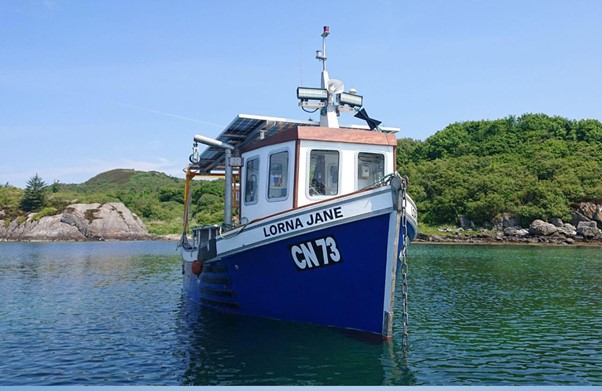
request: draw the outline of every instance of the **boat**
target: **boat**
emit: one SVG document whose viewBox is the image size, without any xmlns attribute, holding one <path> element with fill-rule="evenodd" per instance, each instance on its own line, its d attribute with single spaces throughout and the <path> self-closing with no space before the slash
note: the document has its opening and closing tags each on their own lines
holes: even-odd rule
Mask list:
<svg viewBox="0 0 602 391">
<path fill-rule="evenodd" d="M 184 229 L 179 246 L 182 257 L 183 291 L 189 299 L 203 306 L 224 312 L 356 330 L 391 340 L 393 333 L 393 312 L 396 295 L 401 295 L 404 335 L 407 335 L 407 247 L 417 234 L 417 208 L 407 191 L 408 180 L 396 172 L 396 128 L 380 127 L 381 122 L 370 118 L 363 107 L 363 97 L 353 89 L 346 92 L 343 82 L 330 78 L 326 65 L 326 39 L 331 30 L 325 25 L 322 34 L 322 50 L 316 51 L 316 58 L 322 62 L 321 88 L 298 87 L 297 94 L 301 110 L 320 113 L 320 121 L 292 120 L 276 117 L 239 114 L 216 139 L 196 134 L 193 139 L 193 152 L 186 170 Z M 224 224 L 195 227 L 189 232 L 190 191 L 192 178 L 213 175 L 223 176 L 225 185 Z M 365 121 L 366 125 L 339 125 L 339 116 L 347 112 Z M 402 277 L 402 293 L 396 293 L 396 278 Z M 207 148 L 199 154 L 199 144 Z"/>
</svg>

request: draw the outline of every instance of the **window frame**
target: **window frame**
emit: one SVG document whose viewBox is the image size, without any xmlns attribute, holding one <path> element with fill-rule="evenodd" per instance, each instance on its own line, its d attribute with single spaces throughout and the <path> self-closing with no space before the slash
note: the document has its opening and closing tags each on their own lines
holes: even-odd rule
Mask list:
<svg viewBox="0 0 602 391">
<path fill-rule="evenodd" d="M 340 149 L 317 147 L 308 149 L 307 160 L 307 171 L 306 180 L 304 184 L 305 192 L 308 199 L 318 199 L 326 197 L 333 197 L 341 194 L 341 169 L 342 153 Z M 325 175 L 325 180 L 330 179 L 336 179 L 335 186 L 336 184 L 336 193 L 332 194 L 311 194 L 311 187 L 310 185 L 313 180 L 311 173 L 312 153 L 317 151 L 337 153 L 337 173 L 336 177 L 328 175 Z M 332 166 L 325 162 L 325 166 L 324 168 L 325 174 Z M 326 189 L 326 184 L 324 184 Z"/>
<path fill-rule="evenodd" d="M 260 162 L 261 160 L 259 155 L 255 155 L 246 159 L 245 166 L 245 184 L 244 195 L 243 199 L 244 205 L 256 205 L 259 201 L 260 177 L 260 169 L 261 165 Z M 257 163 L 257 167 L 254 171 L 256 175 L 257 181 L 256 179 L 255 193 L 256 191 L 255 199 L 251 201 L 247 201 L 248 188 L 249 180 L 249 163 L 254 161 L 258 162 Z"/>
<path fill-rule="evenodd" d="M 272 151 L 268 153 L 267 158 L 267 179 L 265 198 L 268 202 L 280 202 L 288 199 L 290 195 L 292 189 L 291 184 L 290 174 L 291 160 L 291 153 L 289 148 L 280 148 Z M 274 197 L 270 197 L 270 189 L 272 177 L 272 157 L 275 155 L 281 154 L 286 152 L 286 168 L 282 170 L 282 175 L 285 183 L 283 187 L 286 192 L 284 196 Z"/>
<path fill-rule="evenodd" d="M 366 186 L 360 187 L 360 155 L 364 154 L 365 155 L 377 155 L 382 157 L 382 179 L 386 174 L 387 161 L 387 157 L 386 153 L 382 152 L 371 152 L 363 151 L 361 152 L 357 152 L 355 160 L 356 160 L 355 169 L 355 182 L 356 184 L 355 189 L 358 190 Z M 367 185 L 369 186 L 375 183 L 375 179 Z"/>
</svg>

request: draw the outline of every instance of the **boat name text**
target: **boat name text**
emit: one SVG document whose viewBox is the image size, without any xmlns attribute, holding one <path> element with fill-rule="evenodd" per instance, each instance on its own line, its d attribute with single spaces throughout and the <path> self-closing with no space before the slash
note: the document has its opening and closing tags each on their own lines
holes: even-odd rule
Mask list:
<svg viewBox="0 0 602 391">
<path fill-rule="evenodd" d="M 312 213 L 308 215 L 294 218 L 286 220 L 263 227 L 264 237 L 274 236 L 296 230 L 302 228 L 309 227 L 330 221 L 342 218 L 344 216 L 340 207 L 336 207 Z"/>
<path fill-rule="evenodd" d="M 305 271 L 314 268 L 337 264 L 342 262 L 342 257 L 337 245 L 335 238 L 332 236 L 327 236 L 325 237 L 289 246 L 292 258 L 298 271 Z"/>
</svg>

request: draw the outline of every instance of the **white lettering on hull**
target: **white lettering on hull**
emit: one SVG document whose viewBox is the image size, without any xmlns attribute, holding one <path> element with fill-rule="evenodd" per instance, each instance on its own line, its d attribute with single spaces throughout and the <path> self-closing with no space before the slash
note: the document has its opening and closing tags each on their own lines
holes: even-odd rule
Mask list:
<svg viewBox="0 0 602 391">
<path fill-rule="evenodd" d="M 322 267 L 342 262 L 342 257 L 337 244 L 333 236 L 328 236 L 326 237 L 289 246 L 290 248 L 290 253 L 297 269 L 297 270 L 302 271 L 309 270 L 313 268 Z"/>
</svg>

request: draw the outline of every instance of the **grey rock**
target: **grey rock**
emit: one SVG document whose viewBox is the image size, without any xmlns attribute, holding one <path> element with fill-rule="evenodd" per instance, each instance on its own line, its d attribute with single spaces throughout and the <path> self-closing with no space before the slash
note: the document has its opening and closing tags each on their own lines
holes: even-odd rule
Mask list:
<svg viewBox="0 0 602 391">
<path fill-rule="evenodd" d="M 61 224 L 61 215 L 56 215 L 54 216 L 47 216 L 40 219 L 39 222 L 29 223 L 30 225 L 20 235 L 18 239 L 21 240 L 47 240 L 51 241 L 60 240 L 68 240 L 75 241 L 84 240 L 85 236 L 75 227 L 65 224 Z"/>
<path fill-rule="evenodd" d="M 564 236 L 573 238 L 575 237 L 577 233 L 576 231 L 576 227 L 569 223 L 565 223 L 560 227 L 558 227 L 558 232 L 564 235 Z"/>
<path fill-rule="evenodd" d="M 466 216 L 462 215 L 459 215 L 458 217 L 460 225 L 461 228 L 465 230 L 475 230 L 476 228 L 476 226 L 473 221 L 469 220 Z"/>
<path fill-rule="evenodd" d="M 599 225 L 602 224 L 602 206 L 594 203 L 588 202 L 581 202 L 577 207 L 576 211 L 590 220 L 596 221 Z"/>
<path fill-rule="evenodd" d="M 564 224 L 564 222 L 559 218 L 551 218 L 550 221 L 550 223 L 559 228 L 563 226 Z"/>
<path fill-rule="evenodd" d="M 511 236 L 524 237 L 528 235 L 529 231 L 526 229 L 510 227 L 506 228 L 505 228 L 503 232 L 505 236 Z"/>
<path fill-rule="evenodd" d="M 79 206 L 69 205 L 71 206 L 67 207 L 60 217 L 60 222 L 74 227 L 82 234 L 84 238 L 91 238 L 93 235 L 90 230 L 86 221 L 82 218 L 78 212 Z"/>
<path fill-rule="evenodd" d="M 503 227 L 520 227 L 518 220 L 517 221 L 514 217 L 513 219 L 509 213 L 503 213 L 502 216 L 502 221 Z"/>
<path fill-rule="evenodd" d="M 576 226 L 580 223 L 578 222 L 584 221 L 588 222 L 592 220 L 590 219 L 581 213 L 577 211 L 572 211 L 571 214 L 572 221 L 572 225 Z"/>
<path fill-rule="evenodd" d="M 142 240 L 151 238 L 146 228 L 140 219 L 121 203 L 108 203 L 103 205 L 99 204 L 70 204 L 60 215 L 46 216 L 35 222 L 35 214 L 30 214 L 25 222 L 19 223 L 16 219 L 6 225 L 3 219 L 0 228 L 0 240 L 48 241 L 61 240 L 73 241 L 84 240 Z"/>
<path fill-rule="evenodd" d="M 121 203 L 108 203 L 92 211 L 92 221 L 89 226 L 92 232 L 97 236 L 107 239 L 143 239 L 148 238 L 148 232 L 141 220 Z"/>
<path fill-rule="evenodd" d="M 500 217 L 497 218 L 492 221 L 494 230 L 502 231 L 507 228 L 520 228 L 519 224 L 517 220 L 511 217 L 512 216 L 508 213 L 502 213 Z"/>
<path fill-rule="evenodd" d="M 558 228 L 552 224 L 545 222 L 541 220 L 537 219 L 532 222 L 528 229 L 529 234 L 537 236 L 548 236 L 553 234 L 557 232 Z"/>
<path fill-rule="evenodd" d="M 581 221 L 577 226 L 576 231 L 577 235 L 581 236 L 586 240 L 594 240 L 602 238 L 602 230 L 598 229 L 595 221 Z"/>
</svg>

